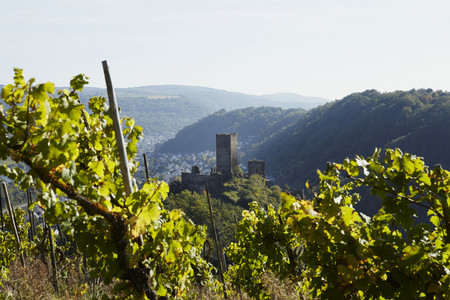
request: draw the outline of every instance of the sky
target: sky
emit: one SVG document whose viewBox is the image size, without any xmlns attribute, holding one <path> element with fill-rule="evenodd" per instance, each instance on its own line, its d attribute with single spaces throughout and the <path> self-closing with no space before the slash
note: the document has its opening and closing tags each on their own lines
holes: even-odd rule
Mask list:
<svg viewBox="0 0 450 300">
<path fill-rule="evenodd" d="M 114 87 L 121 88 L 149 85 L 172 84 L 203 86 L 258 95 L 279 92 L 289 92 L 332 99 L 340 99 L 352 93 L 372 89 L 382 92 L 427 88 L 450 91 L 450 1 L 440 0 L 231 0 L 224 1 L 209 0 L 76 0 L 2 0 L 0 12 L 0 84 L 12 83 L 14 67 L 25 69 L 25 77 L 34 77 L 39 82 L 53 81 L 57 86 L 67 86 L 73 76 L 83 73 L 90 78 L 89 86 L 105 88 L 102 60 L 108 61 Z"/>
</svg>

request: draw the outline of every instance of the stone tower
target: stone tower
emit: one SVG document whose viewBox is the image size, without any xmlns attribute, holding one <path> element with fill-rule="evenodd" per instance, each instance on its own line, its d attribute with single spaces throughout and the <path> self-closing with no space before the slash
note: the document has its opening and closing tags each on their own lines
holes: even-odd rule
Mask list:
<svg viewBox="0 0 450 300">
<path fill-rule="evenodd" d="M 233 133 L 231 134 L 216 134 L 216 160 L 217 172 L 220 172 L 224 177 L 224 178 L 228 179 L 233 177 L 233 169 L 239 165 L 238 160 L 238 148 L 237 133 Z"/>
</svg>

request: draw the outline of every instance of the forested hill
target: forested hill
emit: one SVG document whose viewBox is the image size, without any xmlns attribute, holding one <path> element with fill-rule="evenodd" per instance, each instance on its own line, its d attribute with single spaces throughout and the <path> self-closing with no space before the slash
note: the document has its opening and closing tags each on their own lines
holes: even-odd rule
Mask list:
<svg viewBox="0 0 450 300">
<path fill-rule="evenodd" d="M 159 152 L 184 153 L 195 153 L 202 152 L 206 150 L 215 150 L 215 137 L 216 133 L 238 133 L 238 140 L 240 144 L 240 151 L 246 151 L 251 144 L 259 143 L 280 131 L 284 128 L 298 122 L 307 112 L 302 109 L 291 109 L 285 110 L 280 108 L 268 107 L 250 107 L 252 108 L 239 109 L 228 112 L 224 109 L 217 112 L 202 119 L 194 124 L 186 127 L 177 133 L 176 137 L 169 140 L 158 149 Z"/>
<path fill-rule="evenodd" d="M 352 157 L 356 154 L 371 155 L 376 147 L 399 147 L 402 151 L 412 153 L 424 157 L 426 162 L 430 166 L 439 163 L 445 168 L 450 168 L 450 92 L 423 90 L 400 91 L 388 93 L 382 93 L 372 90 L 352 94 L 339 101 L 332 102 L 311 111 L 296 123 L 256 147 L 252 155 L 265 160 L 267 171 L 281 183 L 286 182 L 295 187 L 303 188 L 306 180 L 317 179 L 316 170 L 325 168 L 325 162 L 330 161 L 341 162 L 346 157 Z"/>
</svg>

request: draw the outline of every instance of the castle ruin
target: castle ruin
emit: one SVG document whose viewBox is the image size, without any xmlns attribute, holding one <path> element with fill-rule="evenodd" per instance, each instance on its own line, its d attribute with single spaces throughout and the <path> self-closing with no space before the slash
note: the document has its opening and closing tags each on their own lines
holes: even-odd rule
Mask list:
<svg viewBox="0 0 450 300">
<path fill-rule="evenodd" d="M 222 189 L 223 183 L 233 178 L 235 172 L 239 166 L 238 155 L 238 144 L 237 133 L 233 133 L 231 134 L 216 134 L 216 167 L 212 168 L 210 175 L 201 174 L 198 166 L 193 166 L 191 172 L 183 172 L 181 175 L 181 188 L 189 190 L 201 194 L 206 188 L 213 194 Z M 248 162 L 248 177 L 257 174 L 265 177 L 265 161 L 253 160 Z"/>
</svg>

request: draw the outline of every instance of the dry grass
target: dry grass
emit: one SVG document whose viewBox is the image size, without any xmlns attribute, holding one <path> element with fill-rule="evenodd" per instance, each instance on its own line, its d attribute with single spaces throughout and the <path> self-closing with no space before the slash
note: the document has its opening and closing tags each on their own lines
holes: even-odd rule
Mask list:
<svg viewBox="0 0 450 300">
<path fill-rule="evenodd" d="M 271 299 L 278 300 L 303 299 L 307 299 L 300 295 L 295 287 L 295 283 L 287 279 L 281 280 L 272 273 L 268 272 L 263 274 L 262 279 L 265 290 L 271 295 Z"/>
<path fill-rule="evenodd" d="M 267 272 L 262 275 L 264 290 L 267 294 L 270 294 L 267 299 L 280 300 L 309 299 L 309 295 L 302 295 L 297 291 L 295 283 L 287 279 L 281 280 L 272 273 L 271 272 Z M 202 299 L 206 300 L 213 299 L 225 299 L 223 295 L 214 291 L 207 287 L 197 287 L 189 292 L 188 297 L 190 299 Z M 244 291 L 228 286 L 227 295 L 229 300 L 247 300 L 254 299 L 246 293 Z"/>
<path fill-rule="evenodd" d="M 105 285 L 98 279 L 93 279 L 83 274 L 82 270 L 74 264 L 59 267 L 57 275 L 58 279 L 58 290 L 56 290 L 55 280 L 51 267 L 39 259 L 29 258 L 25 260 L 25 267 L 22 266 L 19 260 L 14 261 L 9 267 L 9 272 L 8 279 L 0 285 L 0 299 L 70 299 L 95 299 L 102 298 L 103 294 L 110 295 L 111 287 Z"/>
<path fill-rule="evenodd" d="M 0 284 L 0 299 L 77 299 L 81 300 L 88 299 L 100 299 L 105 294 L 111 297 L 111 286 L 106 286 L 98 279 L 92 279 L 85 275 L 79 267 L 74 264 L 60 267 L 58 271 L 59 287 L 59 291 L 55 290 L 51 267 L 47 265 L 38 259 L 28 258 L 23 268 L 19 260 L 14 261 L 9 268 L 10 272 L 7 280 L 3 284 L 3 288 Z M 270 294 L 270 299 L 278 300 L 301 299 L 308 299 L 308 295 L 299 295 L 295 283 L 288 280 L 281 280 L 268 271 L 262 277 L 265 292 Z M 189 299 L 201 299 L 208 300 L 225 299 L 222 293 L 214 291 L 211 287 L 201 287 L 197 286 L 189 291 L 187 297 Z M 243 291 L 238 290 L 229 286 L 227 295 L 229 300 L 247 300 L 252 298 Z"/>
<path fill-rule="evenodd" d="M 3 282 L 3 287 L 0 286 L 0 297 L 7 299 L 54 299 L 52 292 L 53 292 L 53 288 L 50 282 L 50 278 L 48 270 L 44 264 L 39 260 L 28 259 L 26 262 L 25 267 L 22 266 L 19 260 L 15 260 L 9 268 L 10 271 L 7 282 Z"/>
</svg>

